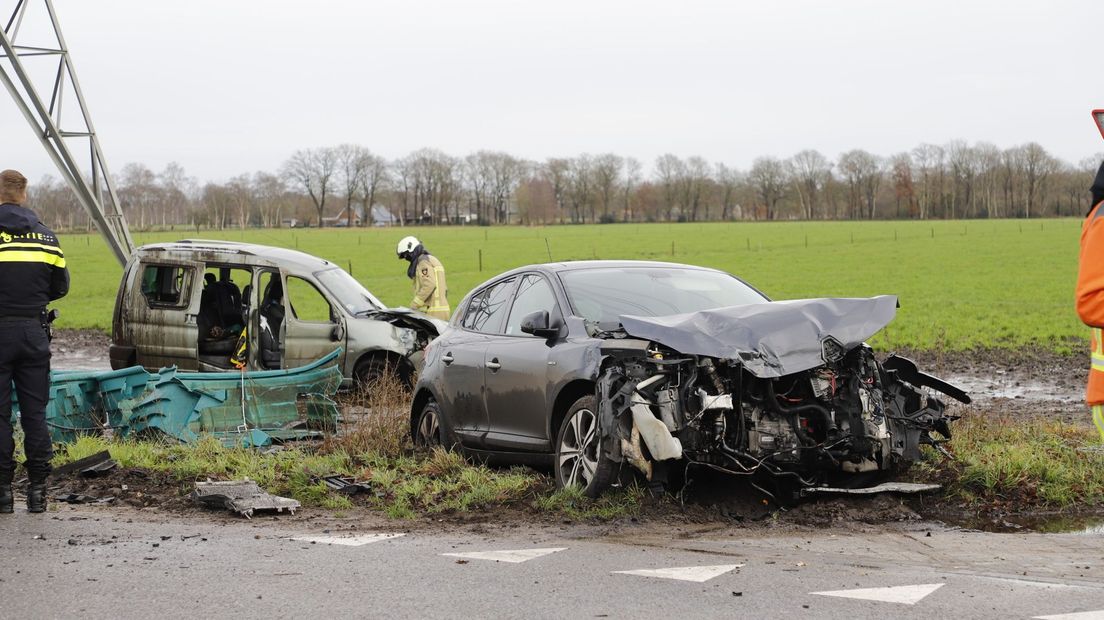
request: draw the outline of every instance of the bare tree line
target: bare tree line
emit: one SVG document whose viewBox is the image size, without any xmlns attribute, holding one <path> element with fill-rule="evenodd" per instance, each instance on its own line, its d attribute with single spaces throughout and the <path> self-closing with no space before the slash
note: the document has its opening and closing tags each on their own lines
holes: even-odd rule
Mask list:
<svg viewBox="0 0 1104 620">
<path fill-rule="evenodd" d="M 363 226 L 377 224 L 533 224 L 740 220 L 933 219 L 1071 216 L 1086 211 L 1087 190 L 1102 156 L 1088 158 L 1075 165 L 1059 160 L 1035 142 L 1001 150 L 993 144 L 955 141 L 942 145 L 926 144 L 885 158 L 857 148 L 841 154 L 833 161 L 816 150 L 804 150 L 788 158 L 760 157 L 745 171 L 695 156 L 684 159 L 668 153 L 657 158 L 648 177 L 640 160 L 611 153 L 529 161 L 499 151 L 479 151 L 459 158 L 434 149 L 422 149 L 390 161 L 361 146 L 351 144 L 295 151 L 278 172 L 243 173 L 224 182 L 199 182 L 174 162 L 158 173 L 134 162 L 122 168 L 117 178 L 120 198 L 131 227 L 137 230 L 191 227 Z M 89 228 L 87 218 L 63 182 L 48 176 L 32 186 L 31 203 L 46 221 L 61 229 Z"/>
</svg>

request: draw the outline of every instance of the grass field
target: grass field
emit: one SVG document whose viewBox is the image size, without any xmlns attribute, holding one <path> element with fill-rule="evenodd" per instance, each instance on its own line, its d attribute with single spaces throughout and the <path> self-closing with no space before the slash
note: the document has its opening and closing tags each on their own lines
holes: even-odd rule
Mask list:
<svg viewBox="0 0 1104 620">
<path fill-rule="evenodd" d="M 245 241 L 300 249 L 338 263 L 389 305 L 407 305 L 412 287 L 405 275 L 406 263 L 395 258 L 394 247 L 403 235 L 415 233 L 446 266 L 451 300 L 454 305 L 475 285 L 504 270 L 529 263 L 578 259 L 654 259 L 714 267 L 737 274 L 775 299 L 829 296 L 899 295 L 901 304 L 896 321 L 871 341 L 879 349 L 909 348 L 959 350 L 988 347 L 1017 349 L 1039 347 L 1062 352 L 1078 349 L 1087 336 L 1072 308 L 1080 219 L 910 222 L 808 222 L 605 225 L 538 227 L 447 227 L 433 228 L 186 231 L 135 234 L 136 244 L 196 237 Z M 58 327 L 108 329 L 121 270 L 98 235 L 69 235 L 61 238 L 72 274 L 72 293 L 56 305 L 63 312 Z"/>
</svg>

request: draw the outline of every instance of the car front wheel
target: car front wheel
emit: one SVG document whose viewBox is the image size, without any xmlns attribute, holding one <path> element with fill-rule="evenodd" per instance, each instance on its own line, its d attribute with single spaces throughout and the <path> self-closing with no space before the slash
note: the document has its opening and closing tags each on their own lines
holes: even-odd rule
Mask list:
<svg viewBox="0 0 1104 620">
<path fill-rule="evenodd" d="M 594 396 L 588 395 L 577 400 L 568 411 L 558 433 L 556 447 L 556 462 L 555 475 L 557 488 L 580 487 L 588 497 L 596 497 L 611 485 L 616 475 L 616 464 L 603 456 Z"/>
</svg>

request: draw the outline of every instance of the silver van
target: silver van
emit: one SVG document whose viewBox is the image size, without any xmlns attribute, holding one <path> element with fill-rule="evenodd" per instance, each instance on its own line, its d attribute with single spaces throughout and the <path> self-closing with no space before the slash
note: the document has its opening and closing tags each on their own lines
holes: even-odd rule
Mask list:
<svg viewBox="0 0 1104 620">
<path fill-rule="evenodd" d="M 446 323 L 406 308 L 389 309 L 342 268 L 328 261 L 299 251 L 262 245 L 222 241 L 186 240 L 140 246 L 127 262 L 116 300 L 112 326 L 111 365 L 115 369 L 139 365 L 151 370 L 173 365 L 183 370 L 224 371 L 235 367 L 233 361 L 241 361 L 248 370 L 285 369 L 304 365 L 340 347 L 344 350 L 340 362 L 346 381 L 367 381 L 391 371 L 407 381 L 421 365 L 424 347 Z"/>
</svg>

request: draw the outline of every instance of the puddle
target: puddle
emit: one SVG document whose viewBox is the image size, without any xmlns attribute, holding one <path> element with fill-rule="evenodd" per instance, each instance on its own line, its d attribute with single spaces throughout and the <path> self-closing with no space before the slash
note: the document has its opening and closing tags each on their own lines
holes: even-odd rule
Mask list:
<svg viewBox="0 0 1104 620">
<path fill-rule="evenodd" d="M 111 370 L 110 361 L 107 348 L 91 348 L 56 346 L 52 348 L 51 363 L 51 369 L 56 370 L 68 371 L 77 370 Z"/>
<path fill-rule="evenodd" d="M 1080 403 L 1083 395 L 1081 388 L 1073 389 L 1059 385 L 1008 376 L 982 377 L 966 375 L 943 377 L 948 382 L 963 389 L 976 401 L 989 401 L 999 399 L 1007 399 L 1037 402 L 1049 402 L 1067 404 Z"/>
<path fill-rule="evenodd" d="M 1059 533 L 1092 536 L 1104 536 L 1104 515 L 1053 515 L 1044 515 L 1011 516 L 994 519 L 955 518 L 944 515 L 938 518 L 945 524 L 966 529 L 1000 533 L 1031 532 L 1055 534 Z"/>
</svg>

